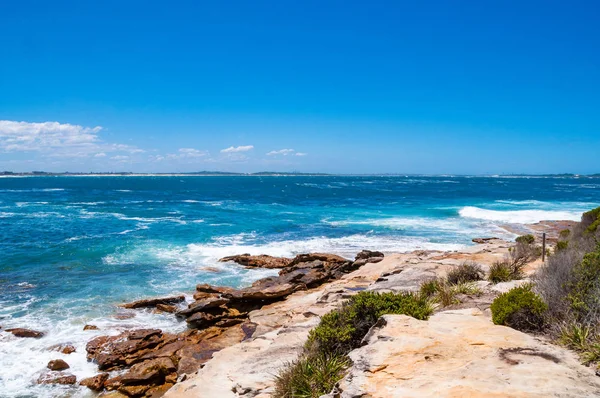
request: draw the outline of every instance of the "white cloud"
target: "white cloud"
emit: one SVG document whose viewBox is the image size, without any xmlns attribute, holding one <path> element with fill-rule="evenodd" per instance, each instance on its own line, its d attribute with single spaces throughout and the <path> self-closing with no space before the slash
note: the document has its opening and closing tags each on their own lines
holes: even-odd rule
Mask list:
<svg viewBox="0 0 600 398">
<path fill-rule="evenodd" d="M 110 158 L 110 160 L 117 161 L 117 162 L 121 162 L 128 161 L 130 159 L 129 156 L 122 155 L 118 155 Z"/>
<path fill-rule="evenodd" d="M 249 145 L 247 146 L 240 146 L 234 147 L 232 146 L 228 148 L 223 149 L 219 152 L 224 153 L 233 153 L 244 152 L 252 150 L 254 147 L 253 145 Z"/>
<path fill-rule="evenodd" d="M 0 152 L 37 152 L 49 157 L 79 158 L 92 156 L 101 157 L 100 153 L 115 152 L 126 152 L 132 154 L 146 152 L 143 150 L 129 145 L 114 143 L 106 143 L 100 139 L 99 132 L 103 130 L 101 126 L 91 127 L 49 121 L 37 123 L 33 122 L 0 120 Z"/>
<path fill-rule="evenodd" d="M 96 158 L 106 157 L 107 156 L 106 153 L 102 152 L 98 153 L 93 156 Z"/>
<path fill-rule="evenodd" d="M 181 148 L 177 151 L 179 152 L 179 156 L 184 157 L 190 157 L 190 158 L 207 156 L 209 154 L 208 151 L 204 151 L 192 148 Z"/>
<path fill-rule="evenodd" d="M 293 149 L 282 149 L 280 150 L 274 150 L 267 153 L 266 155 L 270 156 L 277 155 L 282 155 L 286 156 L 295 152 L 295 150 Z"/>
<path fill-rule="evenodd" d="M 298 152 L 294 155 L 297 156 L 305 156 L 309 155 L 306 153 Z"/>
<path fill-rule="evenodd" d="M 77 148 L 83 148 L 95 145 L 99 140 L 97 133 L 103 128 L 99 126 L 91 128 L 78 125 L 66 124 L 55 122 L 32 123 L 26 122 L 20 122 L 5 120 L 0 120 L 0 149 L 6 152 L 21 151 L 43 151 L 66 147 Z"/>
</svg>

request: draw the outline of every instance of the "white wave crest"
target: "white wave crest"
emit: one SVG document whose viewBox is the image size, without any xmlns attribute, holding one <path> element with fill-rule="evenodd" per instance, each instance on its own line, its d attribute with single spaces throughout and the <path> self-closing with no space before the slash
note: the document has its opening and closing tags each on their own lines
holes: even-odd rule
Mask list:
<svg viewBox="0 0 600 398">
<path fill-rule="evenodd" d="M 514 223 L 528 224 L 535 223 L 546 220 L 569 220 L 578 221 L 581 217 L 581 212 L 577 211 L 542 210 L 503 210 L 505 211 L 484 209 L 472 206 L 467 206 L 460 209 L 459 213 L 461 217 L 475 219 L 485 220 L 497 222 Z"/>
</svg>

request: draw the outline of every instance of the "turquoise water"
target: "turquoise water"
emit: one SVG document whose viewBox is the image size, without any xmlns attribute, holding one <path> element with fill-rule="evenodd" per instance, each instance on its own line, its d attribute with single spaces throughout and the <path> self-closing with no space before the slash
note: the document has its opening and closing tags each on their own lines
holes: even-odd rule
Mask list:
<svg viewBox="0 0 600 398">
<path fill-rule="evenodd" d="M 85 360 L 84 343 L 98 333 L 117 333 L 121 328 L 152 325 L 174 331 L 186 327 L 169 317 L 142 312 L 132 319 L 114 319 L 115 304 L 143 297 L 181 292 L 189 294 L 199 282 L 239 286 L 275 272 L 262 270 L 246 270 L 236 265 L 217 263 L 219 257 L 244 252 L 291 256 L 300 252 L 317 251 L 333 252 L 350 257 L 363 248 L 390 252 L 423 249 L 455 250 L 471 243 L 471 238 L 479 236 L 512 236 L 498 226 L 508 223 L 534 222 L 546 219 L 579 219 L 581 212 L 600 205 L 600 179 L 586 178 L 417 177 L 257 177 L 236 177 L 147 176 L 143 177 L 48 177 L 0 178 L 0 323 L 2 327 L 29 327 L 47 332 L 47 336 L 38 340 L 18 340 L 0 331 L 0 396 L 59 396 L 65 394 L 65 388 L 36 387 L 32 384 L 50 359 L 62 357 L 71 364 L 72 373 L 82 378 L 93 374 L 96 368 Z M 66 356 L 44 350 L 51 344 L 70 342 L 78 347 L 78 353 Z M 102 332 L 81 331 L 86 322 L 102 326 Z M 75 395 L 89 394 L 83 390 L 75 390 Z"/>
</svg>

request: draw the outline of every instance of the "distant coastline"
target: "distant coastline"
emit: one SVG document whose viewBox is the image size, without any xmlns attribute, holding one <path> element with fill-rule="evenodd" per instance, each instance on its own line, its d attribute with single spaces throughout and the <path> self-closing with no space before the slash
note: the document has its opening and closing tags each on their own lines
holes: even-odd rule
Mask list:
<svg viewBox="0 0 600 398">
<path fill-rule="evenodd" d="M 133 177 L 156 176 L 360 176 L 403 177 L 484 177 L 517 178 L 521 177 L 540 178 L 600 178 L 600 173 L 588 174 L 574 174 L 570 173 L 552 174 L 482 174 L 478 175 L 460 174 L 417 174 L 395 173 L 352 174 L 322 173 L 292 172 L 275 172 L 268 171 L 249 173 L 233 172 L 211 171 L 187 172 L 156 172 L 152 173 L 134 172 L 48 172 L 42 171 L 22 172 L 0 171 L 0 177 L 24 177 L 65 176 L 86 177 L 90 176 L 99 177 L 110 177 L 129 176 Z"/>
</svg>

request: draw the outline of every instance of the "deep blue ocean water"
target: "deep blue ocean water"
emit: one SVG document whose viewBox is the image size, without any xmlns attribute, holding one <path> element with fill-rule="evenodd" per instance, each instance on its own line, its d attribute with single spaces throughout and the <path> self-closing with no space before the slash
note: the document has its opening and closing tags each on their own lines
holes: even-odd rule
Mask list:
<svg viewBox="0 0 600 398">
<path fill-rule="evenodd" d="M 64 388 L 35 387 L 34 382 L 50 359 L 62 357 L 71 365 L 70 371 L 79 378 L 94 375 L 95 367 L 85 360 L 85 343 L 97 334 L 116 333 L 123 327 L 150 326 L 176 330 L 186 327 L 169 316 L 140 312 L 135 318 L 120 320 L 113 317 L 117 311 L 115 304 L 143 297 L 193 291 L 195 284 L 203 282 L 234 286 L 250 284 L 253 280 L 276 273 L 268 270 L 246 270 L 236 265 L 217 263 L 217 258 L 243 252 L 291 256 L 298 253 L 313 251 L 331 252 L 350 257 L 363 248 L 390 252 L 423 249 L 455 250 L 470 244 L 472 237 L 489 236 L 512 237 L 498 226 L 508 223 L 526 223 L 549 219 L 579 219 L 581 212 L 600 205 L 600 178 L 500 177 L 375 177 L 371 176 L 259 177 L 128 176 L 124 177 L 48 177 L 0 178 L 0 323 L 1 327 L 28 327 L 48 332 L 43 339 L 17 339 L 0 330 L 0 396 L 61 396 L 67 392 Z M 67 356 L 47 351 L 49 345 L 66 342 L 76 344 L 78 352 Z M 99 325 L 101 332 L 81 331 L 86 322 Z M 90 395 L 83 389 L 74 392 L 76 396 Z"/>
</svg>

